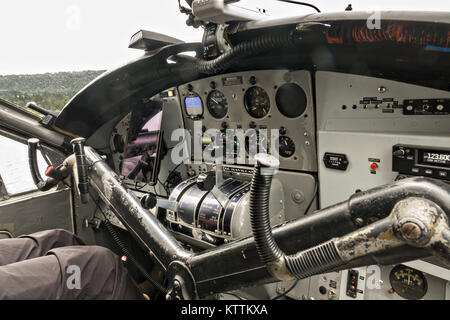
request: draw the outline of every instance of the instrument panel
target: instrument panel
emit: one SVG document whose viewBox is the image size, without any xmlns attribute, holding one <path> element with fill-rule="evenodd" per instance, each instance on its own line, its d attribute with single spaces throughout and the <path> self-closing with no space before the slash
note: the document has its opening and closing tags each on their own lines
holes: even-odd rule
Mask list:
<svg viewBox="0 0 450 320">
<path fill-rule="evenodd" d="M 185 127 L 191 134 L 191 147 L 201 141 L 203 148 L 208 148 L 208 144 L 220 137 L 207 135 L 209 129 L 216 129 L 222 133 L 224 138 L 228 130 L 241 130 L 245 133 L 250 129 L 244 143 L 236 138 L 230 140 L 234 146 L 230 146 L 232 152 L 226 156 L 236 160 L 235 164 L 246 165 L 253 165 L 251 151 L 260 152 L 266 150 L 261 147 L 267 145 L 269 153 L 279 149 L 280 161 L 280 168 L 303 171 L 316 172 L 317 168 L 315 132 L 315 118 L 313 106 L 311 76 L 308 71 L 268 70 L 260 70 L 215 76 L 191 82 L 178 87 Z M 238 154 L 240 150 L 244 150 L 245 158 L 238 161 Z M 256 136 L 257 144 L 252 143 L 252 136 Z M 194 148 L 192 147 L 191 155 L 194 159 Z M 194 128 L 202 128 L 201 132 L 195 131 Z M 276 136 L 271 136 L 272 131 L 276 132 Z"/>
</svg>

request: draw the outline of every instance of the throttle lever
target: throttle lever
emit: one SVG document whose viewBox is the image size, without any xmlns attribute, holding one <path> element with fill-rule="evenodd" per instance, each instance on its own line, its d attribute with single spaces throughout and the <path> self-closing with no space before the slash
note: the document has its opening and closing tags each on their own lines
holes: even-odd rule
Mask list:
<svg viewBox="0 0 450 320">
<path fill-rule="evenodd" d="M 77 169 L 78 181 L 78 187 L 80 194 L 81 202 L 85 204 L 89 202 L 89 186 L 88 167 L 87 158 L 85 152 L 85 138 L 77 138 L 70 141 L 73 146 L 73 150 L 75 157 Z"/>
</svg>

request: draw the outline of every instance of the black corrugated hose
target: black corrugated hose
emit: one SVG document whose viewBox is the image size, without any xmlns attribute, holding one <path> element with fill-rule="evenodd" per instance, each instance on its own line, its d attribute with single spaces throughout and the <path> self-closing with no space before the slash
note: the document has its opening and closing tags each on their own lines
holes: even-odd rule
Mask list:
<svg viewBox="0 0 450 320">
<path fill-rule="evenodd" d="M 262 175 L 261 172 L 262 166 L 257 162 L 254 171 L 251 184 L 250 195 L 250 217 L 251 225 L 256 245 L 257 251 L 261 260 L 265 264 L 275 261 L 283 257 L 283 254 L 277 245 L 273 237 L 271 228 L 269 212 L 269 198 L 272 179 L 273 175 Z"/>
<path fill-rule="evenodd" d="M 271 155 L 265 154 L 259 154 L 255 157 L 256 163 L 251 183 L 250 194 L 250 218 L 252 230 L 258 254 L 262 262 L 266 265 L 269 263 L 284 260 L 287 269 L 291 276 L 301 279 L 330 270 L 342 262 L 342 260 L 333 242 L 329 241 L 323 244 L 295 254 L 294 255 L 286 256 L 277 245 L 273 236 L 270 223 L 269 204 L 270 189 L 274 170 L 278 168 L 279 161 Z"/>
<path fill-rule="evenodd" d="M 284 49 L 295 44 L 294 31 L 290 30 L 291 31 L 283 31 L 272 33 L 263 34 L 245 42 L 240 43 L 220 56 L 212 60 L 205 60 L 197 59 L 196 66 L 198 72 L 206 74 L 215 74 L 227 69 L 239 59 L 240 59 L 256 55 L 275 49 Z"/>
</svg>

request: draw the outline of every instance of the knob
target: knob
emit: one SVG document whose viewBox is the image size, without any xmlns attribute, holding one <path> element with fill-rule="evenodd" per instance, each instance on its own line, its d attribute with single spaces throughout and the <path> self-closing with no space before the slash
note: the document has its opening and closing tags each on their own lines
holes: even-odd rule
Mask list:
<svg viewBox="0 0 450 320">
<path fill-rule="evenodd" d="M 196 182 L 199 189 L 203 191 L 211 191 L 214 187 L 216 182 L 215 173 L 216 172 L 206 172 L 208 173 L 203 173 L 198 176 Z"/>
<path fill-rule="evenodd" d="M 399 149 L 393 152 L 393 154 L 394 156 L 399 157 L 403 156 L 405 155 L 405 151 L 403 149 Z"/>
<path fill-rule="evenodd" d="M 115 134 L 113 138 L 113 144 L 116 152 L 121 153 L 123 153 L 125 149 L 125 144 L 124 140 L 122 136 L 118 134 Z"/>
<path fill-rule="evenodd" d="M 285 127 L 280 127 L 279 131 L 280 135 L 284 136 L 285 134 L 286 136 L 287 131 Z"/>
<path fill-rule="evenodd" d="M 156 206 L 157 202 L 156 196 L 152 193 L 151 193 L 144 195 L 141 199 L 141 201 L 140 201 L 143 208 L 148 209 L 152 209 Z"/>
<path fill-rule="evenodd" d="M 255 129 L 257 125 L 256 124 L 254 121 L 251 121 L 249 125 L 250 128 Z"/>
</svg>

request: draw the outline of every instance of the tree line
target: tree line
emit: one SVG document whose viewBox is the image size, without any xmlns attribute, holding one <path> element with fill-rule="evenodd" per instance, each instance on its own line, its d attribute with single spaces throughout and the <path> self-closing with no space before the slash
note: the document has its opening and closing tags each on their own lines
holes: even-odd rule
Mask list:
<svg viewBox="0 0 450 320">
<path fill-rule="evenodd" d="M 48 110 L 59 112 L 70 99 L 80 90 L 105 71 L 91 71 L 69 72 L 65 72 L 25 75 L 10 75 L 0 76 L 0 97 L 4 99 L 24 107 L 28 102 L 33 101 L 42 107 Z"/>
</svg>

